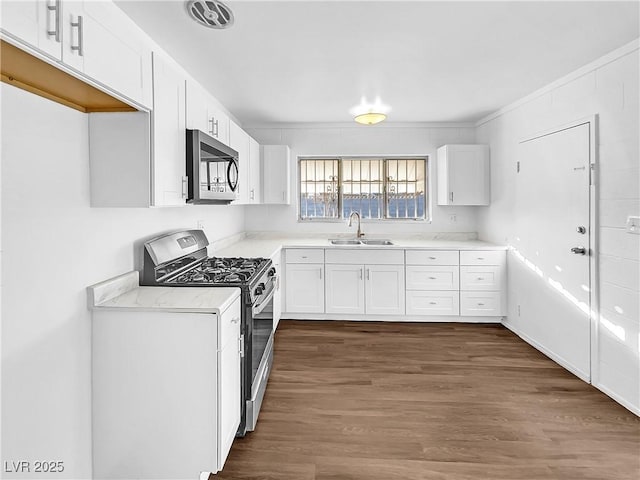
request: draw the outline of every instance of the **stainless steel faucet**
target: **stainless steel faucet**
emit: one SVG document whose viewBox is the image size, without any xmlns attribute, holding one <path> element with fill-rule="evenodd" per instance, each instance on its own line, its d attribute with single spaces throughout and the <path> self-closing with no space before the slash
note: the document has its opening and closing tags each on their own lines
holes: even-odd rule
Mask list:
<svg viewBox="0 0 640 480">
<path fill-rule="evenodd" d="M 352 225 L 352 220 L 353 216 L 356 216 L 358 221 L 357 226 L 356 238 L 360 238 L 364 236 L 364 234 L 361 230 L 361 218 L 360 213 L 356 211 L 352 211 L 349 216 L 348 221 L 348 226 L 351 227 Z"/>
</svg>

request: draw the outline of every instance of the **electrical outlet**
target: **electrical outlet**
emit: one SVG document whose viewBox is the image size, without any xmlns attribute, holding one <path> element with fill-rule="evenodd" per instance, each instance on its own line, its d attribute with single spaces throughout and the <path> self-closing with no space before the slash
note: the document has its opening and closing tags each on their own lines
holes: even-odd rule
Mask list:
<svg viewBox="0 0 640 480">
<path fill-rule="evenodd" d="M 521 315 L 521 308 L 519 304 L 517 306 L 517 314 L 519 318 Z"/>
<path fill-rule="evenodd" d="M 626 225 L 626 229 L 627 233 L 636 234 L 640 234 L 640 216 L 628 216 L 627 218 Z"/>
<path fill-rule="evenodd" d="M 449 218 L 450 223 L 455 223 L 457 222 L 457 218 L 456 214 L 451 214 L 450 213 Z"/>
</svg>

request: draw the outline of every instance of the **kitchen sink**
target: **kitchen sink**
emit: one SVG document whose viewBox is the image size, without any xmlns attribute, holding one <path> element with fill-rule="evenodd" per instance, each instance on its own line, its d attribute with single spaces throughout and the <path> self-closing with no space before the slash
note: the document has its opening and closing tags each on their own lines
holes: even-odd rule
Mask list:
<svg viewBox="0 0 640 480">
<path fill-rule="evenodd" d="M 355 239 L 329 239 L 330 243 L 334 245 L 367 245 L 380 246 L 393 245 L 392 241 L 385 239 L 361 239 L 363 240 Z"/>
<path fill-rule="evenodd" d="M 385 239 L 365 239 L 360 241 L 362 242 L 361 243 L 368 245 L 385 246 L 383 245 L 393 245 L 393 242 L 389 240 Z"/>
<path fill-rule="evenodd" d="M 334 245 L 359 245 L 363 242 L 357 239 L 330 239 L 330 243 Z"/>
</svg>

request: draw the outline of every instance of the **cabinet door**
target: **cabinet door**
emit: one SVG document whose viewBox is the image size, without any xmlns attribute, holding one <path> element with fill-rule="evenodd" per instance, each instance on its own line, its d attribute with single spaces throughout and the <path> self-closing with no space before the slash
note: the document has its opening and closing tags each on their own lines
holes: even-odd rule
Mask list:
<svg viewBox="0 0 640 480">
<path fill-rule="evenodd" d="M 324 313 L 324 265 L 320 264 L 286 264 L 285 295 L 286 311 L 290 313 Z"/>
<path fill-rule="evenodd" d="M 222 315 L 222 321 L 230 321 L 230 327 L 226 332 L 226 338 L 222 340 L 223 346 L 218 355 L 218 411 L 218 469 L 222 470 L 240 424 L 241 408 L 241 376 L 240 337 L 240 315 L 239 300 Z M 232 309 L 231 315 L 227 313 Z M 229 315 L 233 318 L 225 318 Z"/>
<path fill-rule="evenodd" d="M 226 145 L 230 146 L 230 121 L 229 117 L 222 108 L 215 104 L 215 101 L 211 100 L 207 107 L 208 115 L 208 126 L 206 130 L 210 135 Z"/>
<path fill-rule="evenodd" d="M 249 154 L 249 135 L 238 125 L 231 120 L 229 131 L 229 146 L 238 152 L 239 164 L 239 178 L 238 182 L 239 196 L 238 200 L 233 204 L 246 204 L 251 203 L 250 192 L 250 170 L 251 168 Z"/>
<path fill-rule="evenodd" d="M 62 53 L 62 32 L 61 25 L 62 19 L 61 2 L 53 0 L 25 0 L 17 1 L 0 1 L 0 15 L 2 31 L 14 39 L 30 46 L 60 61 Z"/>
<path fill-rule="evenodd" d="M 274 257 L 272 257 L 273 262 L 273 266 L 276 270 L 275 286 L 275 290 L 273 300 L 273 314 L 274 332 L 276 329 L 278 324 L 281 317 L 282 311 L 282 298 L 281 281 L 282 273 L 280 269 L 281 263 L 280 264 L 281 253 L 279 253 Z"/>
<path fill-rule="evenodd" d="M 265 145 L 261 147 L 261 159 L 263 176 L 262 189 L 263 204 L 290 204 L 290 196 L 289 192 L 290 180 L 290 154 L 289 147 L 285 145 Z"/>
<path fill-rule="evenodd" d="M 364 265 L 356 265 L 328 264 L 325 266 L 326 272 L 326 313 L 357 314 L 361 314 L 365 312 L 364 278 Z"/>
<path fill-rule="evenodd" d="M 209 132 L 208 119 L 208 111 L 207 106 L 210 100 L 207 92 L 196 82 L 192 80 L 186 80 L 186 128 L 195 130 L 199 130 L 207 133 Z"/>
<path fill-rule="evenodd" d="M 405 292 L 404 269 L 404 265 L 366 265 L 365 269 L 366 283 L 365 281 L 366 289 L 365 295 L 366 301 L 366 313 L 371 314 L 394 315 L 405 315 Z"/>
<path fill-rule="evenodd" d="M 490 186 L 489 158 L 488 145 L 446 145 L 438 149 L 438 157 L 437 162 L 438 170 L 437 174 L 438 180 L 438 205 L 490 205 Z"/>
<path fill-rule="evenodd" d="M 154 54 L 153 70 L 154 76 L 153 140 L 153 174 L 152 191 L 153 205 L 158 206 L 184 205 L 186 196 L 185 182 L 186 176 L 185 98 L 185 80 L 180 71 L 171 63 L 158 55 Z"/>
<path fill-rule="evenodd" d="M 260 147 L 257 141 L 251 137 L 249 137 L 249 162 L 250 166 L 249 173 L 250 176 L 249 181 L 249 197 L 250 203 L 257 204 L 262 203 L 261 174 L 262 176 L 260 157 Z"/>
<path fill-rule="evenodd" d="M 63 43 L 62 58 L 63 62 L 112 90 L 144 106 L 151 107 L 152 98 L 151 73 L 151 52 L 137 28 L 119 8 L 111 2 L 63 1 L 62 25 L 63 33 Z"/>
</svg>

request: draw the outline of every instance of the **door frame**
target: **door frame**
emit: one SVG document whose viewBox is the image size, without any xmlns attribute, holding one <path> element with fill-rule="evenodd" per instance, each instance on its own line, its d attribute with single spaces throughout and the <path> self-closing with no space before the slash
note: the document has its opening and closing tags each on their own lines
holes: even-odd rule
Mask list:
<svg viewBox="0 0 640 480">
<path fill-rule="evenodd" d="M 598 220 L 599 206 L 598 197 L 599 193 L 598 144 L 598 114 L 593 114 L 561 125 L 543 130 L 523 138 L 517 144 L 522 144 L 539 138 L 584 125 L 589 125 L 589 223 L 589 279 L 590 283 L 589 302 L 590 342 L 590 369 L 589 382 L 593 385 L 599 384 L 598 365 L 598 342 L 600 319 L 599 297 L 600 293 L 599 284 L 599 225 Z"/>
</svg>

